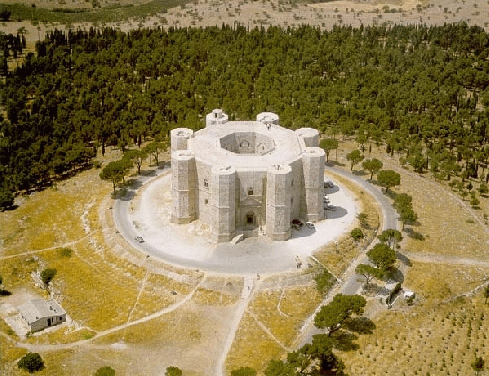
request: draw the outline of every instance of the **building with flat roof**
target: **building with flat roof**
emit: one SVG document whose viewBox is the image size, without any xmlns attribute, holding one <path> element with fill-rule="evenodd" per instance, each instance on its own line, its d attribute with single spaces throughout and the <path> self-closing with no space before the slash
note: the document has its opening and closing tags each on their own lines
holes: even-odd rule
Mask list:
<svg viewBox="0 0 489 376">
<path fill-rule="evenodd" d="M 206 116 L 206 127 L 196 132 L 185 128 L 174 129 L 171 133 L 172 183 L 173 206 L 171 219 L 175 223 L 188 223 L 198 219 L 209 226 L 213 239 L 218 242 L 228 241 L 242 233 L 245 237 L 265 235 L 274 240 L 287 240 L 291 235 L 291 221 L 296 219 L 314 222 L 324 219 L 323 190 L 325 152 L 319 146 L 319 133 L 316 129 L 304 128 L 293 131 L 279 126 L 279 117 L 275 114 L 266 112 L 258 115 L 256 121 L 229 121 L 227 115 L 217 108 Z"/>
<path fill-rule="evenodd" d="M 53 326 L 66 321 L 66 311 L 53 299 L 46 301 L 42 299 L 34 299 L 36 300 L 31 300 L 18 307 L 22 317 L 27 323 L 31 331 L 34 332 L 42 330 L 48 327 Z"/>
</svg>

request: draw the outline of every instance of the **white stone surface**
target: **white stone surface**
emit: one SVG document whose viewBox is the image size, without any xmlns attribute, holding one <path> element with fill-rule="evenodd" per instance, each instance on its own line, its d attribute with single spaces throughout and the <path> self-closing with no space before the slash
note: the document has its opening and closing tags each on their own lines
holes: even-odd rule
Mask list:
<svg viewBox="0 0 489 376">
<path fill-rule="evenodd" d="M 292 230 L 291 238 L 286 241 L 272 241 L 266 237 L 247 238 L 237 244 L 230 242 L 216 244 L 212 239 L 209 226 L 199 220 L 186 224 L 175 224 L 170 222 L 172 205 L 171 184 L 171 174 L 165 174 L 150 181 L 137 191 L 138 199 L 128 206 L 127 213 L 121 213 L 131 225 L 134 236 L 141 236 L 146 241 L 141 244 L 133 241 L 133 245 L 152 256 L 177 265 L 225 273 L 267 273 L 280 272 L 296 268 L 295 257 L 299 256 L 303 261 L 316 250 L 327 243 L 336 239 L 344 232 L 350 231 L 358 210 L 355 202 L 348 191 L 332 179 L 336 186 L 325 191 L 331 201 L 331 205 L 336 207 L 336 211 L 327 211 L 327 219 L 315 223 L 315 230 L 304 225 L 300 231 Z"/>
</svg>

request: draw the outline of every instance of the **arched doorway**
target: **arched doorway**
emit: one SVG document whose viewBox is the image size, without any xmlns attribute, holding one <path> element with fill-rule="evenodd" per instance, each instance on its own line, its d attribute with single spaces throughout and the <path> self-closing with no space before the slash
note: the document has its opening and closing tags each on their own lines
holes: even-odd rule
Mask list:
<svg viewBox="0 0 489 376">
<path fill-rule="evenodd" d="M 256 227 L 257 225 L 257 221 L 254 212 L 250 211 L 246 213 L 245 218 L 245 226 L 247 230 L 250 230 Z"/>
</svg>

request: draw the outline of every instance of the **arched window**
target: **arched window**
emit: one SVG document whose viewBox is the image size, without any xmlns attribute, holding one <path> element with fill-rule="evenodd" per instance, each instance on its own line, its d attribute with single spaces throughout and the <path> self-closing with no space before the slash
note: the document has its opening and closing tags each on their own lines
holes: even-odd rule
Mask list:
<svg viewBox="0 0 489 376">
<path fill-rule="evenodd" d="M 253 188 L 248 188 L 248 196 L 252 196 L 253 194 Z"/>
<path fill-rule="evenodd" d="M 203 183 L 205 188 L 208 188 L 209 184 L 208 183 L 207 177 L 206 179 L 205 177 Z"/>
</svg>

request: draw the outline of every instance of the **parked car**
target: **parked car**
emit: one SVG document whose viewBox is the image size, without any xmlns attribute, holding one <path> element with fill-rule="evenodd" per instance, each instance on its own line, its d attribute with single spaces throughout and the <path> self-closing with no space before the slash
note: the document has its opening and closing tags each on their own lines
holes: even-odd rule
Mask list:
<svg viewBox="0 0 489 376">
<path fill-rule="evenodd" d="M 338 209 L 334 206 L 330 205 L 326 205 L 324 209 L 326 210 L 335 211 Z"/>
<path fill-rule="evenodd" d="M 134 239 L 140 243 L 143 243 L 144 241 L 144 239 L 140 236 L 138 236 Z"/>
<path fill-rule="evenodd" d="M 329 197 L 325 195 L 323 197 L 323 202 L 325 203 L 329 203 L 330 201 Z"/>
<path fill-rule="evenodd" d="M 305 223 L 306 227 L 307 227 L 311 229 L 314 229 L 315 227 L 314 223 L 310 222 L 307 222 Z"/>
<path fill-rule="evenodd" d="M 334 186 L 333 182 L 329 180 L 325 181 L 324 182 L 324 188 L 333 188 Z"/>
<path fill-rule="evenodd" d="M 300 230 L 302 228 L 303 224 L 300 220 L 296 219 L 293 219 L 291 222 L 292 227 L 297 230 Z"/>
</svg>

